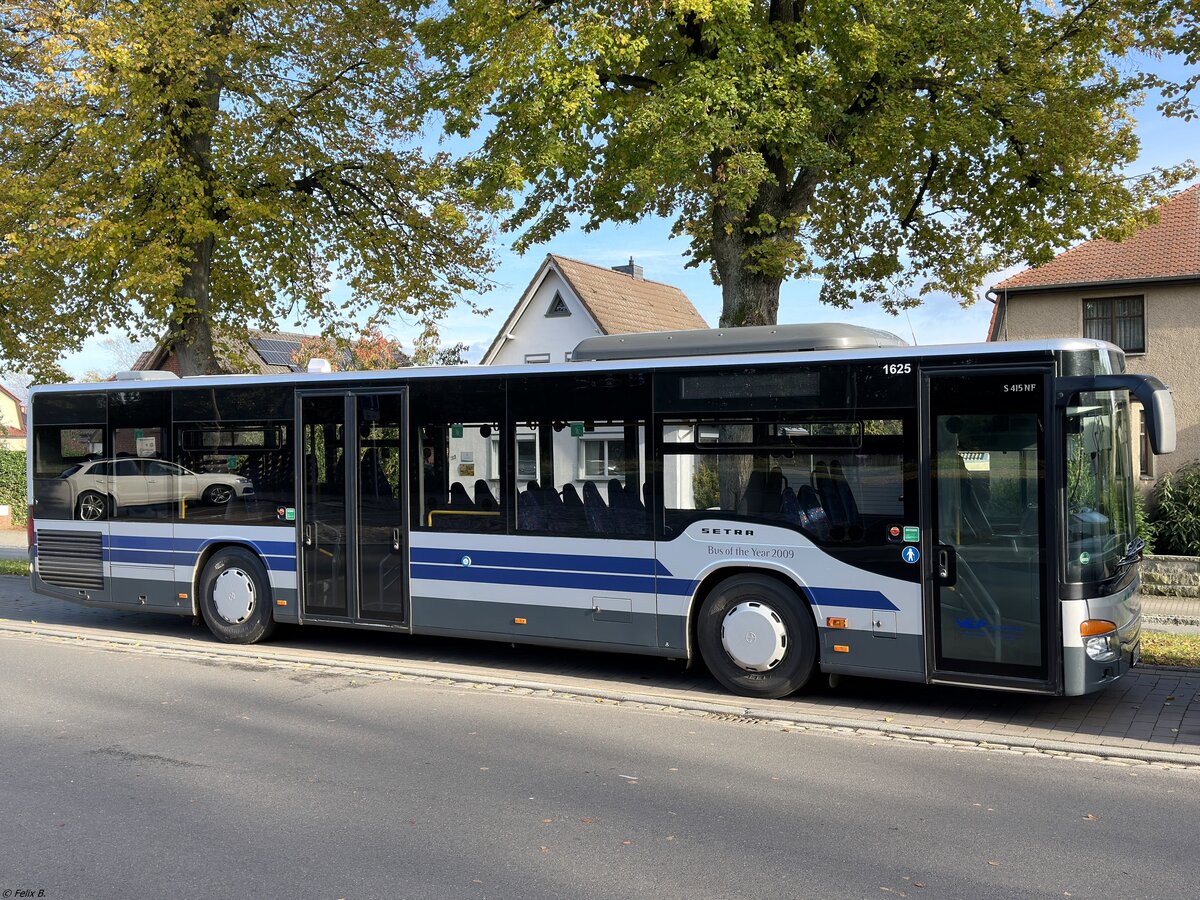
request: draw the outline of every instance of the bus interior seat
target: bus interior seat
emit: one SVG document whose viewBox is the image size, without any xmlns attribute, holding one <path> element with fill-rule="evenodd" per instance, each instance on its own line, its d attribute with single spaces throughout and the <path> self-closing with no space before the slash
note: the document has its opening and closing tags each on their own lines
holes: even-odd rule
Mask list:
<svg viewBox="0 0 1200 900">
<path fill-rule="evenodd" d="M 853 493 L 850 487 L 841 464 L 839 460 L 832 460 L 829 465 L 830 475 L 837 489 L 839 498 L 846 515 L 846 523 L 851 526 L 861 525 L 862 517 Z"/>
<path fill-rule="evenodd" d="M 487 481 L 481 478 L 476 480 L 474 487 L 474 501 L 477 509 L 483 511 L 495 511 L 498 507 L 498 503 Z"/>
<path fill-rule="evenodd" d="M 527 483 L 526 490 L 520 493 L 518 497 L 518 507 L 519 527 L 524 530 L 544 530 L 546 526 L 546 518 L 543 495 L 541 489 L 536 480 L 531 480 Z"/>
<path fill-rule="evenodd" d="M 564 531 L 575 533 L 586 531 L 587 527 L 587 520 L 584 502 L 580 496 L 574 484 L 569 482 L 563 485 L 561 496 L 561 514 L 564 525 Z"/>
<path fill-rule="evenodd" d="M 835 487 L 845 518 L 844 524 L 846 531 L 846 537 L 850 540 L 861 540 L 864 533 L 861 514 L 841 464 L 839 460 L 830 460 L 830 475 Z"/>
<path fill-rule="evenodd" d="M 797 493 L 797 499 L 799 510 L 800 524 L 821 539 L 828 539 L 830 532 L 830 525 L 828 515 L 822 504 L 817 490 L 810 485 L 801 485 Z"/>
<path fill-rule="evenodd" d="M 624 532 L 632 529 L 635 516 L 634 500 L 627 491 L 623 482 L 617 478 L 611 478 L 607 484 L 609 520 L 610 530 L 618 532 Z"/>
<path fill-rule="evenodd" d="M 609 526 L 609 510 L 594 482 L 588 481 L 583 484 L 583 501 L 588 527 L 596 533 L 606 533 L 610 530 Z"/>
<path fill-rule="evenodd" d="M 450 487 L 449 498 L 449 504 L 452 509 L 469 511 L 474 510 L 475 506 L 468 495 L 464 486 L 459 482 L 453 482 Z"/>
<path fill-rule="evenodd" d="M 840 494 L 832 478 L 829 465 L 822 461 L 815 464 L 813 471 L 814 487 L 820 499 L 821 505 L 825 511 L 831 531 L 835 529 L 844 529 L 848 522 L 848 518 L 842 505 Z"/>
</svg>

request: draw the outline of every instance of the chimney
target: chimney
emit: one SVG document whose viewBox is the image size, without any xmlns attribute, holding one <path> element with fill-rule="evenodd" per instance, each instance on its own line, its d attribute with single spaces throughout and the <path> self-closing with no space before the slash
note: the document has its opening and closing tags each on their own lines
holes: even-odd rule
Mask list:
<svg viewBox="0 0 1200 900">
<path fill-rule="evenodd" d="M 612 267 L 614 271 L 628 275 L 636 280 L 644 280 L 643 275 L 643 267 L 635 264 L 632 255 L 627 265 Z"/>
</svg>

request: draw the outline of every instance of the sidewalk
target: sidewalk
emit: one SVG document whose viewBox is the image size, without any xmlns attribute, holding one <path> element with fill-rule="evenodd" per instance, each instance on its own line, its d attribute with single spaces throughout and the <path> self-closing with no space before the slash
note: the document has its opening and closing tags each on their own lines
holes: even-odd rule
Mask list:
<svg viewBox="0 0 1200 900">
<path fill-rule="evenodd" d="M 91 609 L 32 594 L 26 579 L 0 576 L 0 639 L 30 635 L 97 643 L 109 649 L 143 652 L 195 653 L 207 659 L 357 669 L 485 685 L 498 685 L 695 710 L 699 712 L 912 738 L 1041 751 L 1056 755 L 1078 754 L 1200 766 L 1200 671 L 1140 667 L 1104 691 L 1084 697 L 1056 698 L 849 678 L 829 689 L 818 675 L 811 690 L 785 700 L 755 701 L 726 694 L 700 667 L 687 671 L 679 663 L 651 658 L 325 628 L 285 628 L 273 642 L 244 648 L 221 644 L 186 617 Z"/>
</svg>

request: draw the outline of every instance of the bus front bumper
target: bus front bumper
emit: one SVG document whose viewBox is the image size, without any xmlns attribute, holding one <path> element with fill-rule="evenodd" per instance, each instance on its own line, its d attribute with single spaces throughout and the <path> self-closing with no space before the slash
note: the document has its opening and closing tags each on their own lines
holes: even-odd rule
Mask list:
<svg viewBox="0 0 1200 900">
<path fill-rule="evenodd" d="M 1094 638 L 1090 648 L 1086 638 L 1077 645 L 1064 646 L 1064 695 L 1079 695 L 1097 691 L 1121 677 L 1139 661 L 1142 618 L 1141 600 L 1137 582 L 1128 589 L 1109 597 L 1086 600 L 1088 619 L 1108 621 L 1116 625 L 1114 632 L 1101 638 Z"/>
</svg>

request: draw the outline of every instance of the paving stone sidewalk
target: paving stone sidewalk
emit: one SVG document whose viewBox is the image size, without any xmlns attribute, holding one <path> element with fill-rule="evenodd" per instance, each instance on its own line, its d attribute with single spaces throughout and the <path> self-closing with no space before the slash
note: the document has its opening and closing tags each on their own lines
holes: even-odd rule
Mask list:
<svg viewBox="0 0 1200 900">
<path fill-rule="evenodd" d="M 1149 753 L 1181 754 L 1200 766 L 1200 671 L 1140 667 L 1106 690 L 1080 698 L 1056 698 L 852 678 L 831 689 L 822 682 L 804 694 L 777 701 L 751 701 L 725 693 L 699 666 L 689 670 L 677 662 L 651 658 L 324 628 L 285 628 L 274 641 L 245 649 L 221 644 L 188 617 L 92 609 L 32 594 L 26 579 L 0 575 L 0 631 L 45 634 L 99 641 L 116 649 L 136 643 L 204 654 L 251 654 L 252 658 L 297 660 L 325 665 L 405 668 L 486 682 L 551 684 L 556 690 L 646 698 L 665 704 L 682 703 L 737 714 L 831 722 L 858 727 L 968 735 L 979 741 L 1001 740 L 1021 744 L 1060 742 L 1110 755 Z"/>
</svg>

